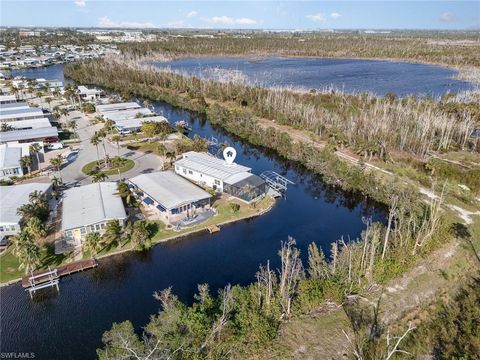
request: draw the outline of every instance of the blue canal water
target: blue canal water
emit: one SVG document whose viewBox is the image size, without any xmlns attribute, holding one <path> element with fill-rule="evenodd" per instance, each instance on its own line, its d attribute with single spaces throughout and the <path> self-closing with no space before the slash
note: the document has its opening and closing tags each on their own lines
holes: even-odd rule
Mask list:
<svg viewBox="0 0 480 360">
<path fill-rule="evenodd" d="M 392 92 L 401 97 L 413 94 L 420 96 L 430 96 L 435 98 L 449 92 L 456 93 L 474 88 L 471 83 L 453 78 L 458 72 L 443 67 L 421 64 L 391 61 L 315 58 L 284 58 L 280 57 L 266 58 L 234 57 L 207 57 L 203 58 L 188 58 L 165 62 L 152 62 L 155 66 L 167 68 L 206 78 L 221 79 L 228 73 L 221 70 L 228 70 L 234 73 L 233 77 L 245 79 L 248 83 L 271 87 L 275 86 L 308 89 L 334 89 L 350 93 L 368 92 L 373 94 L 382 96 L 388 92 Z"/>
<path fill-rule="evenodd" d="M 101 260 L 98 268 L 61 279 L 59 293 L 54 290 L 46 290 L 36 294 L 32 300 L 19 284 L 0 288 L 1 352 L 34 352 L 37 359 L 95 359 L 95 349 L 101 346 L 101 335 L 114 323 L 130 319 L 138 330 L 148 322 L 150 315 L 159 311 L 159 303 L 152 297 L 153 292 L 171 286 L 181 300 L 190 303 L 199 283 L 209 283 L 213 292 L 227 284 L 247 284 L 253 281 L 259 265 L 270 260 L 274 268 L 279 266 L 277 253 L 281 241 L 293 235 L 305 260 L 307 244 L 314 241 L 329 253 L 330 243 L 343 236 L 358 237 L 364 228 L 363 218 L 371 216 L 374 220 L 385 221 L 385 208 L 361 197 L 325 185 L 319 177 L 307 171 L 299 165 L 280 158 L 271 152 L 245 143 L 217 128 L 211 126 L 207 119 L 202 119 L 188 112 L 174 108 L 164 103 L 154 103 L 155 110 L 165 116 L 173 123 L 179 120 L 187 120 L 192 128 L 191 136 L 197 134 L 206 137 L 214 136 L 220 141 L 226 141 L 237 149 L 237 162 L 251 167 L 256 174 L 266 170 L 274 170 L 291 179 L 295 184 L 290 186 L 285 199 L 280 199 L 271 211 L 260 217 L 224 226 L 220 233 L 213 235 L 201 234 L 158 245 L 146 252 L 124 254 Z M 63 65 L 56 65 L 47 68 L 20 71 L 13 74 L 63 80 Z"/>
</svg>

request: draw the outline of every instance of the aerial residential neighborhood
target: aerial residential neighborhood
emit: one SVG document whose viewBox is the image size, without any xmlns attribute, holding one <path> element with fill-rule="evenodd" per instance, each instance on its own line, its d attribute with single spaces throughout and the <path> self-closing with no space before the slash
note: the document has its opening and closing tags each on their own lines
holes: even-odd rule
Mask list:
<svg viewBox="0 0 480 360">
<path fill-rule="evenodd" d="M 167 360 L 314 359 L 327 360 L 480 359 L 480 2 L 471 0 L 391 1 L 264 1 L 0 0 L 0 359 L 83 360 Z"/>
</svg>

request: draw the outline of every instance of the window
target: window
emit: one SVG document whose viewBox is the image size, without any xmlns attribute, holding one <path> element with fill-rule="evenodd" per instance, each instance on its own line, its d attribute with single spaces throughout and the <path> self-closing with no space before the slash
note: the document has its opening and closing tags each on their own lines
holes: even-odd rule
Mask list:
<svg viewBox="0 0 480 360">
<path fill-rule="evenodd" d="M 180 169 L 181 168 L 177 165 L 176 167 L 175 165 L 176 170 L 179 171 Z"/>
<path fill-rule="evenodd" d="M 4 227 L 2 226 L 0 226 L 0 231 L 3 232 L 4 231 Z"/>
<path fill-rule="evenodd" d="M 183 173 L 186 174 L 187 174 L 187 170 L 185 169 L 183 169 Z"/>
<path fill-rule="evenodd" d="M 85 227 L 81 227 L 80 230 L 81 235 L 84 235 L 86 232 L 86 228 Z"/>
<path fill-rule="evenodd" d="M 187 172 L 191 175 L 193 175 L 193 172 L 190 170 Z"/>
<path fill-rule="evenodd" d="M 101 223 L 100 225 L 101 229 L 104 229 L 105 227 L 105 223 Z"/>
<path fill-rule="evenodd" d="M 100 225 L 98 224 L 95 225 L 95 230 L 98 231 L 100 230 Z"/>
<path fill-rule="evenodd" d="M 71 230 L 67 230 L 66 232 L 65 230 L 65 237 L 69 239 L 71 239 L 73 235 Z"/>
<path fill-rule="evenodd" d="M 215 179 L 214 181 L 216 185 L 220 185 L 221 183 L 219 180 Z"/>
</svg>

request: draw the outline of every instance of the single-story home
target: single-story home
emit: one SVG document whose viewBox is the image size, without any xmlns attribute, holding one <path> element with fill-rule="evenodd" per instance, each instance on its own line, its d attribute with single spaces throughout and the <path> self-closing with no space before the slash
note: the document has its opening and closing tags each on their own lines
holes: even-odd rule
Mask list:
<svg viewBox="0 0 480 360">
<path fill-rule="evenodd" d="M 147 116 L 151 116 L 154 115 L 152 111 L 146 108 L 136 108 L 132 109 L 113 111 L 105 111 L 101 113 L 104 118 L 115 122 L 125 120 L 139 118 Z"/>
<path fill-rule="evenodd" d="M 117 103 L 100 105 L 96 105 L 96 111 L 102 114 L 103 113 L 109 111 L 116 111 L 123 110 L 140 108 L 141 106 L 135 102 L 125 102 L 123 103 Z"/>
<path fill-rule="evenodd" d="M 94 88 L 90 89 L 85 86 L 78 86 L 78 93 L 81 99 L 82 99 L 86 101 L 95 101 L 101 98 L 102 91 Z"/>
<path fill-rule="evenodd" d="M 152 117 L 138 118 L 123 120 L 119 120 L 115 121 L 115 126 L 120 133 L 131 132 L 138 132 L 141 128 L 142 124 L 145 122 L 169 122 L 166 118 L 162 116 L 150 116 Z"/>
<path fill-rule="evenodd" d="M 127 217 L 123 203 L 117 191 L 117 184 L 114 182 L 100 182 L 83 186 L 70 188 L 63 193 L 62 218 L 62 230 L 65 241 L 79 247 L 88 233 L 97 232 L 102 234 L 105 230 L 106 224 L 111 220 L 119 220 L 122 227 Z"/>
<path fill-rule="evenodd" d="M 18 234 L 20 231 L 20 224 L 21 217 L 17 214 L 17 210 L 23 205 L 28 203 L 30 194 L 37 191 L 47 196 L 51 189 L 51 184 L 49 183 L 31 183 L 7 186 L 0 186 L 0 198 L 1 202 L 0 211 L 0 238 L 7 236 L 12 236 Z"/>
<path fill-rule="evenodd" d="M 224 192 L 246 201 L 250 201 L 266 193 L 267 189 L 267 185 L 263 179 L 256 175 L 251 173 L 251 168 L 240 165 L 235 163 L 229 164 L 225 161 L 207 153 L 203 153 L 191 151 L 183 154 L 183 158 L 175 162 L 175 172 L 180 175 L 203 186 L 207 186 L 218 192 Z"/>
<path fill-rule="evenodd" d="M 55 127 L 50 126 L 50 127 L 37 128 L 33 129 L 15 130 L 8 131 L 4 132 L 0 132 L 0 143 L 19 142 L 42 142 L 48 138 L 58 138 L 58 129 Z"/>
<path fill-rule="evenodd" d="M 16 96 L 14 95 L 0 95 L 0 104 L 2 104 L 2 107 L 6 104 L 16 103 L 17 101 Z"/>
<path fill-rule="evenodd" d="M 128 185 L 130 189 L 148 210 L 150 210 L 157 215 L 159 219 L 169 224 L 181 221 L 187 218 L 191 218 L 204 212 L 210 210 L 210 200 L 212 196 L 207 192 L 201 188 L 171 171 L 164 171 L 139 175 L 128 180 Z"/>
<path fill-rule="evenodd" d="M 13 129 L 20 130 L 32 129 L 45 128 L 51 127 L 51 124 L 48 118 L 40 118 L 36 119 L 12 121 L 5 122 L 6 125 L 12 127 Z"/>
<path fill-rule="evenodd" d="M 23 168 L 20 163 L 20 160 L 22 156 L 22 147 L 11 147 L 6 144 L 0 144 L 0 180 L 8 179 L 13 176 L 24 176 Z"/>
<path fill-rule="evenodd" d="M 44 118 L 44 114 L 42 110 L 38 108 L 27 108 L 7 109 L 9 108 L 3 109 L 3 106 L 0 110 L 0 122 L 4 122 L 24 120 L 33 119 Z"/>
</svg>

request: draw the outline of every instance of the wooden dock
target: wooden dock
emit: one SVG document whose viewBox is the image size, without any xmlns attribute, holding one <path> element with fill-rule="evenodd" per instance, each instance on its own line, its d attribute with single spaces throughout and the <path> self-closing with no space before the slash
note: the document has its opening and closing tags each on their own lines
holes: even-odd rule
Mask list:
<svg viewBox="0 0 480 360">
<path fill-rule="evenodd" d="M 58 279 L 63 276 L 65 276 L 88 269 L 96 267 L 98 265 L 95 259 L 86 259 L 88 260 L 83 260 L 66 264 L 58 267 L 52 270 L 51 269 L 34 272 L 32 274 L 22 277 L 22 286 L 27 289 L 35 287 L 37 289 L 51 285 L 58 285 Z"/>
<path fill-rule="evenodd" d="M 212 225 L 207 228 L 210 234 L 216 233 L 220 231 L 220 227 L 216 225 Z"/>
</svg>

